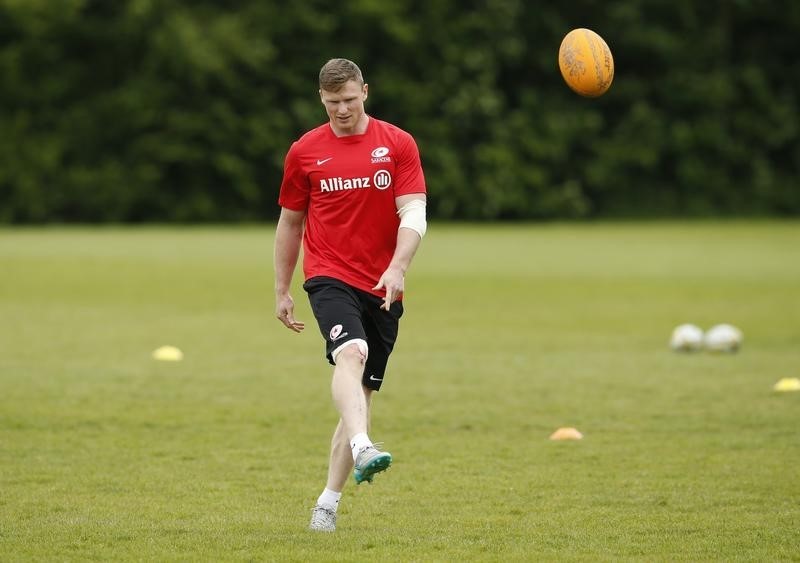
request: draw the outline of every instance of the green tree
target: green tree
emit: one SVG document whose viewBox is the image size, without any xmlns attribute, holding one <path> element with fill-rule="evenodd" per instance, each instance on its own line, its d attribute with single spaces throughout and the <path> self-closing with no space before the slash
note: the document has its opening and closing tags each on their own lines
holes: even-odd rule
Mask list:
<svg viewBox="0 0 800 563">
<path fill-rule="evenodd" d="M 368 111 L 412 131 L 421 147 L 433 217 L 471 220 L 581 218 L 624 216 L 797 215 L 800 211 L 798 117 L 800 78 L 794 38 L 800 34 L 800 5 L 792 2 L 659 0 L 579 1 L 566 4 L 517 0 L 358 0 L 335 6 L 315 0 L 280 4 L 255 0 L 221 1 L 157 0 L 0 0 L 0 222 L 94 221 L 221 221 L 274 219 L 284 155 L 293 139 L 326 119 L 317 97 L 316 75 L 323 61 L 340 55 L 358 61 L 372 87 Z M 612 89 L 600 99 L 583 99 L 568 90 L 558 72 L 556 57 L 561 38 L 573 27 L 593 28 L 609 42 L 617 65 Z"/>
</svg>

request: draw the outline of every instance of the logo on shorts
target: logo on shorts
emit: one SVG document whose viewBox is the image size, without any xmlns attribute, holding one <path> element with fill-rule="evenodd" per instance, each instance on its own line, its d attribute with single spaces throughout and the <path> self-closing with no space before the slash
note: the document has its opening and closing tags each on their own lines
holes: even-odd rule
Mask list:
<svg viewBox="0 0 800 563">
<path fill-rule="evenodd" d="M 341 324 L 336 324 L 338 325 L 333 326 L 329 333 L 330 339 L 333 342 L 348 335 L 347 332 L 342 333 L 343 327 Z"/>
<path fill-rule="evenodd" d="M 371 153 L 371 163 L 378 163 L 391 162 L 391 157 L 387 156 L 389 152 L 389 148 L 382 146 L 374 149 Z"/>
</svg>

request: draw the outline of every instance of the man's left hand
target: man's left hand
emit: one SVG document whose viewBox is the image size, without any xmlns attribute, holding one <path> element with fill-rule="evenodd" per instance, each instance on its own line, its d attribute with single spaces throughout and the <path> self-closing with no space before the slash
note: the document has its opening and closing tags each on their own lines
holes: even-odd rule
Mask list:
<svg viewBox="0 0 800 563">
<path fill-rule="evenodd" d="M 400 269 L 390 267 L 382 275 L 378 283 L 372 290 L 385 289 L 386 293 L 383 305 L 381 305 L 381 309 L 389 311 L 391 304 L 400 298 L 404 290 L 404 275 Z"/>
</svg>

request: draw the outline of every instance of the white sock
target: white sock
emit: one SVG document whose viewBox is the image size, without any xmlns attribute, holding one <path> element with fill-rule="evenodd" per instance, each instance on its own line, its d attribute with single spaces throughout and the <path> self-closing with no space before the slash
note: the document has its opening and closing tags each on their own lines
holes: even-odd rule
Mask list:
<svg viewBox="0 0 800 563">
<path fill-rule="evenodd" d="M 365 448 L 373 445 L 373 444 L 366 433 L 359 433 L 354 436 L 350 439 L 350 443 L 353 457 L 354 461 L 361 450 Z"/>
<path fill-rule="evenodd" d="M 317 505 L 325 506 L 331 509 L 336 512 L 342 493 L 338 492 L 325 488 L 321 495 L 319 497 L 317 501 Z"/>
</svg>

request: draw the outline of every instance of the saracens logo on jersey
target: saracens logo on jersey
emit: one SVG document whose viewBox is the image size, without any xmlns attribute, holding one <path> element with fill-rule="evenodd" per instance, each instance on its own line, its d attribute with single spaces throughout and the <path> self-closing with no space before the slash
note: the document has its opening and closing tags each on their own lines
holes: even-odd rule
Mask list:
<svg viewBox="0 0 800 563">
<path fill-rule="evenodd" d="M 346 178 L 340 177 L 326 178 L 320 179 L 320 192 L 326 192 L 359 189 L 374 187 L 380 190 L 384 190 L 390 187 L 392 183 L 392 177 L 390 172 L 382 169 L 378 171 L 371 177 L 360 177 Z"/>
<path fill-rule="evenodd" d="M 380 163 L 391 162 L 391 157 L 387 156 L 389 152 L 389 148 L 382 146 L 374 149 L 371 153 L 371 164 Z"/>
</svg>

